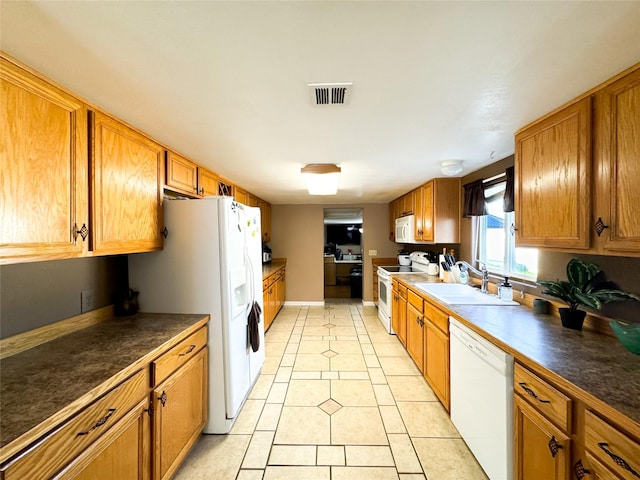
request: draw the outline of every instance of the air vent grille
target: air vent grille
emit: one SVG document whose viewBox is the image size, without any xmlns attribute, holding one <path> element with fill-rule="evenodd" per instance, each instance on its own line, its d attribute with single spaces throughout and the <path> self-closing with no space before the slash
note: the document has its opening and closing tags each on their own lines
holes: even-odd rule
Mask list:
<svg viewBox="0 0 640 480">
<path fill-rule="evenodd" d="M 345 105 L 349 103 L 350 96 L 352 87 L 352 83 L 315 83 L 313 84 L 308 84 L 311 97 L 311 101 L 313 105 L 318 106 Z"/>
</svg>

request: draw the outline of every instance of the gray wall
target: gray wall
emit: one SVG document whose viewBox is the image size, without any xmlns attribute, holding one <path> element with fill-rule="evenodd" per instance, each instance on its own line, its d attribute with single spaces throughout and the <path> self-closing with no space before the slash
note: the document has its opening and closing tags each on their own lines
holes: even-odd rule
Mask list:
<svg viewBox="0 0 640 480">
<path fill-rule="evenodd" d="M 80 292 L 93 289 L 96 309 L 113 303 L 113 297 L 118 288 L 127 287 L 127 256 L 113 256 L 63 260 L 6 265 L 0 267 L 0 338 L 4 338 L 81 314 Z"/>
</svg>

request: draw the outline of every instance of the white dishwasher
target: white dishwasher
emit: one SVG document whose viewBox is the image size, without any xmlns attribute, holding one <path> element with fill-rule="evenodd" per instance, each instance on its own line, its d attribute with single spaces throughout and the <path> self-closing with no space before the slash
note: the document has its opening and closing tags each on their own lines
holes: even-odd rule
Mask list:
<svg viewBox="0 0 640 480">
<path fill-rule="evenodd" d="M 453 318 L 450 318 L 450 372 L 451 394 L 451 419 L 490 480 L 512 480 L 513 476 L 513 357 L 486 340 Z"/>
</svg>

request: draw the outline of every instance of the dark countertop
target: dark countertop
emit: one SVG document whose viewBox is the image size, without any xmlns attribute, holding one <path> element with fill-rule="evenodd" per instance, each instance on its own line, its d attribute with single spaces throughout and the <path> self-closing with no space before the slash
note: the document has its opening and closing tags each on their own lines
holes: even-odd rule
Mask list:
<svg viewBox="0 0 640 480">
<path fill-rule="evenodd" d="M 110 319 L 55 339 L 33 348 L 4 359 L 0 363 L 0 449 L 61 411 L 70 415 L 84 397 L 94 398 L 108 390 L 104 385 L 121 376 L 127 377 L 147 365 L 170 345 L 177 342 L 208 321 L 208 315 L 185 315 L 139 313 L 130 317 Z M 5 459 L 5 452 L 0 456 Z"/>
<path fill-rule="evenodd" d="M 622 413 L 640 426 L 640 356 L 630 352 L 614 337 L 588 331 L 576 331 L 562 327 L 559 318 L 544 314 L 534 314 L 532 310 L 523 306 L 445 306 L 430 297 L 445 310 L 487 339 L 518 359 L 525 359 L 569 382 L 590 396 Z M 407 274 L 399 277 L 408 284 L 429 281 L 431 277 L 419 274 Z M 428 297 L 426 292 L 416 289 Z"/>
<path fill-rule="evenodd" d="M 262 272 L 263 280 L 278 270 L 286 265 L 286 258 L 274 258 L 270 263 L 262 265 Z"/>
</svg>

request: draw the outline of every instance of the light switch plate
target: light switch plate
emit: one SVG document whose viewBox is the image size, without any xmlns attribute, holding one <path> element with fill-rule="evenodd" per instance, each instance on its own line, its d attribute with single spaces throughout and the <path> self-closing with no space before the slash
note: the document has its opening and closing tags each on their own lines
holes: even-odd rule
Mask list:
<svg viewBox="0 0 640 480">
<path fill-rule="evenodd" d="M 368 250 L 368 255 L 372 257 L 375 256 L 377 256 L 377 250 Z"/>
</svg>

